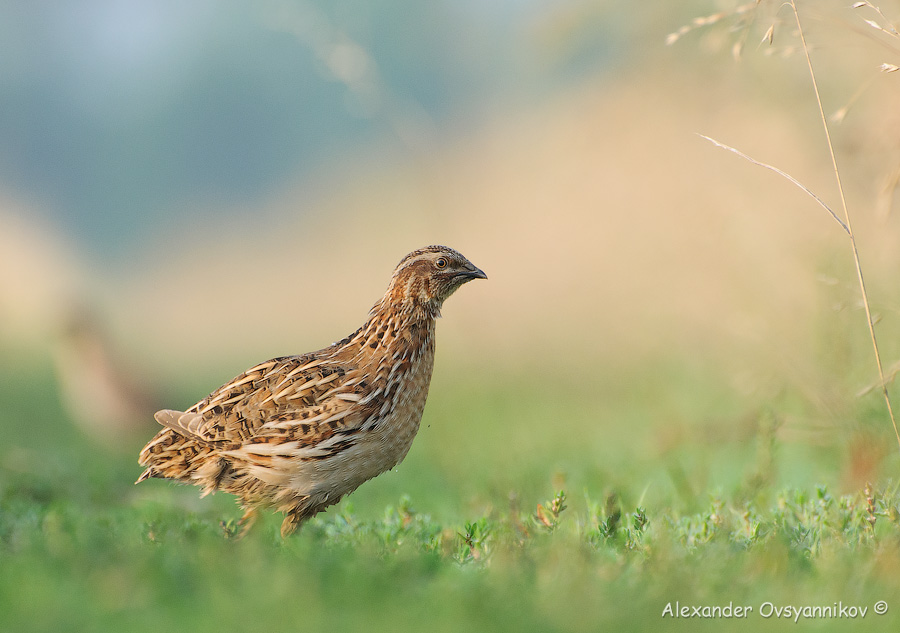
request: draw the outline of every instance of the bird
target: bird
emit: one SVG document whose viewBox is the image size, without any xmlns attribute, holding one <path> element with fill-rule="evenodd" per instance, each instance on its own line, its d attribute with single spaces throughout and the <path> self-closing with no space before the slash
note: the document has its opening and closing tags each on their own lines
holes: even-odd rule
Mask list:
<svg viewBox="0 0 900 633">
<path fill-rule="evenodd" d="M 434 244 L 405 255 L 394 270 L 384 296 L 373 305 L 363 325 L 352 334 L 316 352 L 274 358 L 258 364 L 222 386 L 185 411 L 163 409 L 153 416 L 163 427 L 140 452 L 139 463 L 146 468 L 135 483 L 152 478 L 169 479 L 202 487 L 201 497 L 221 490 L 234 495 L 244 512 L 238 523 L 240 537 L 247 533 L 263 507 L 284 513 L 280 533 L 285 539 L 305 521 L 338 501 L 368 480 L 396 466 L 404 459 L 418 430 L 429 389 L 435 354 L 435 326 L 445 300 L 464 284 L 475 279 L 488 279 L 486 274 L 455 249 Z"/>
<path fill-rule="evenodd" d="M 58 333 L 54 338 L 53 355 L 60 400 L 67 415 L 87 436 L 115 452 L 129 445 L 152 429 L 152 413 L 162 401 L 158 382 L 127 360 L 115 344 L 100 314 L 92 306 L 80 303 L 71 305 L 62 311 Z"/>
</svg>

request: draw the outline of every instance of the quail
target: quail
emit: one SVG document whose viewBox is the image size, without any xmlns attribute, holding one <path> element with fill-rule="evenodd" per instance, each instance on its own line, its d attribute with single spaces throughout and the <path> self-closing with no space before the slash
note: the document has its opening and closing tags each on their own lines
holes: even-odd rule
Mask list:
<svg viewBox="0 0 900 633">
<path fill-rule="evenodd" d="M 286 538 L 304 521 L 338 501 L 366 481 L 394 467 L 407 455 L 421 420 L 431 378 L 435 351 L 435 321 L 445 300 L 462 285 L 474 279 L 486 279 L 486 274 L 457 251 L 444 246 L 430 246 L 408 253 L 396 267 L 384 296 L 372 307 L 363 326 L 345 338 L 316 352 L 275 358 L 252 367 L 183 412 L 165 409 L 154 415 L 163 427 L 141 451 L 138 462 L 146 468 L 136 483 L 152 478 L 166 478 L 202 487 L 202 496 L 221 490 L 235 495 L 245 512 L 240 521 L 243 534 L 252 524 L 260 507 L 271 507 L 285 514 L 280 531 Z"/>
</svg>

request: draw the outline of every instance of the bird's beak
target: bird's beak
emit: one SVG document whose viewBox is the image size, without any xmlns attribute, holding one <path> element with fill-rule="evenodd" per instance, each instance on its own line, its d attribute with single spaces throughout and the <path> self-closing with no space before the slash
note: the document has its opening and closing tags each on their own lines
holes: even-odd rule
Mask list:
<svg viewBox="0 0 900 633">
<path fill-rule="evenodd" d="M 487 279 L 487 275 L 479 268 L 470 263 L 466 264 L 466 271 L 460 274 L 468 280 L 466 281 L 476 279 Z"/>
</svg>

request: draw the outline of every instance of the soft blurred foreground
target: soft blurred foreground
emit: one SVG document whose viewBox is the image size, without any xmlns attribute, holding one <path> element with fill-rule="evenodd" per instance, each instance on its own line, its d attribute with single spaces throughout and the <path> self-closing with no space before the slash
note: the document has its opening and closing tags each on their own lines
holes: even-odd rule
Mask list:
<svg viewBox="0 0 900 633">
<path fill-rule="evenodd" d="M 461 122 L 440 125 L 401 152 L 370 137 L 249 197 L 181 200 L 118 255 L 76 237 L 33 197 L 12 189 L 0 195 L 0 424 L 0 598 L 9 630 L 215 628 L 223 626 L 419 628 L 446 629 L 584 630 L 657 627 L 667 602 L 799 604 L 886 600 L 897 611 L 898 504 L 895 480 L 900 454 L 880 392 L 847 236 L 828 214 L 790 183 L 699 138 L 706 134 L 789 172 L 839 209 L 807 71 L 784 12 L 761 13 L 748 31 L 757 42 L 775 19 L 775 56 L 747 44 L 739 64 L 730 59 L 731 21 L 690 32 L 666 49 L 664 37 L 704 11 L 635 19 L 640 42 L 613 71 L 585 73 Z M 404 253 L 430 243 L 450 244 L 487 272 L 489 281 L 467 286 L 447 302 L 438 330 L 437 365 L 422 427 L 406 462 L 363 487 L 284 544 L 277 539 L 277 520 L 270 515 L 247 541 L 235 543 L 224 536 L 239 512 L 230 499 L 153 480 L 135 488 L 137 450 L 155 432 L 154 409 L 187 407 L 254 362 L 322 347 L 358 328 Z M 890 172 L 898 162 L 896 93 L 875 64 L 898 49 L 870 44 L 855 14 L 836 6 L 809 17 L 828 112 L 845 106 L 862 83 L 868 87 L 832 127 L 888 377 L 900 361 L 897 222 Z M 579 38 L 577 25 L 595 15 L 589 2 L 539 21 L 535 37 L 546 46 Z M 546 523 L 548 501 L 559 489 L 568 492 L 566 512 Z M 895 630 L 892 612 L 866 622 L 874 630 Z M 836 620 L 819 622 L 825 631 L 847 625 Z M 760 617 L 732 625 L 757 629 Z"/>
</svg>

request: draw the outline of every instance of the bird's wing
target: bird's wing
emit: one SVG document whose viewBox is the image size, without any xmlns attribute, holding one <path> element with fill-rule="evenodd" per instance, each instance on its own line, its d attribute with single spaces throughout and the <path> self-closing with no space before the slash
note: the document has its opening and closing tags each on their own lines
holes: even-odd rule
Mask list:
<svg viewBox="0 0 900 633">
<path fill-rule="evenodd" d="M 199 414 L 166 409 L 156 412 L 154 416 L 157 422 L 183 436 L 202 442 L 207 441 L 199 434 L 203 426 L 203 417 Z"/>
<path fill-rule="evenodd" d="M 356 406 L 363 397 L 367 386 L 361 376 L 354 376 L 350 368 L 313 355 L 275 358 L 255 366 L 221 387 L 185 412 L 162 410 L 155 415 L 158 422 L 185 437 L 201 443 L 231 448 L 247 443 L 286 441 L 333 435 L 336 431 L 360 424 L 367 416 L 368 407 Z"/>
</svg>

